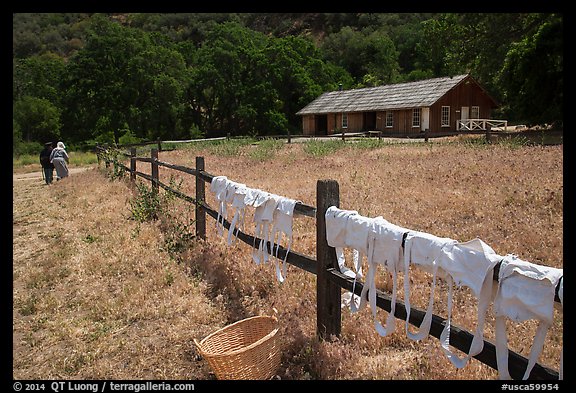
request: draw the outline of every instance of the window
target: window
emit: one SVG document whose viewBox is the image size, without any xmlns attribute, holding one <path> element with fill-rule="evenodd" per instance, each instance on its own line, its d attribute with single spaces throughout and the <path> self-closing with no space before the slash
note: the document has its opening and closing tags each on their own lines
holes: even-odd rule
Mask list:
<svg viewBox="0 0 576 393">
<path fill-rule="evenodd" d="M 449 127 L 450 125 L 450 106 L 442 106 L 441 117 L 441 126 L 444 127 Z"/>
<path fill-rule="evenodd" d="M 386 127 L 389 128 L 393 127 L 393 112 L 391 111 L 387 111 L 386 114 Z"/>
<path fill-rule="evenodd" d="M 412 127 L 420 127 L 420 108 L 414 108 L 413 111 L 413 116 Z"/>
<path fill-rule="evenodd" d="M 471 109 L 471 119 L 479 119 L 480 117 L 480 113 L 479 106 L 472 106 Z"/>
<path fill-rule="evenodd" d="M 347 113 L 342 113 L 342 128 L 345 129 L 348 127 L 348 117 Z"/>
</svg>

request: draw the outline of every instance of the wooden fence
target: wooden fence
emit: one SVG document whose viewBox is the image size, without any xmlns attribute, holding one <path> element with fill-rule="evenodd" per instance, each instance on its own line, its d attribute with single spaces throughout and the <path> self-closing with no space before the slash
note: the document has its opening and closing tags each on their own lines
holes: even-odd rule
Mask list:
<svg viewBox="0 0 576 393">
<path fill-rule="evenodd" d="M 485 135 L 487 142 L 491 142 L 491 135 L 498 135 L 500 129 L 492 129 L 490 125 L 484 128 L 478 127 L 471 129 L 464 129 L 456 131 L 432 132 L 428 129 L 422 132 L 416 133 L 399 133 L 379 131 L 344 132 L 326 135 L 293 135 L 289 132 L 281 135 L 271 135 L 255 136 L 254 138 L 258 140 L 272 139 L 279 140 L 285 140 L 288 144 L 298 140 L 323 139 L 340 139 L 344 141 L 352 139 L 365 138 L 376 138 L 380 141 L 384 138 L 421 139 L 428 143 L 429 138 L 434 138 L 465 135 L 476 135 L 481 134 Z M 168 145 L 195 143 L 206 141 L 212 141 L 236 139 L 242 139 L 247 137 L 232 137 L 229 132 L 226 137 L 218 137 L 197 139 L 179 140 L 154 140 L 118 145 L 114 145 L 120 149 L 130 149 L 133 147 L 141 147 L 145 146 L 156 145 L 159 152 L 164 150 L 161 144 Z M 507 135 L 513 135 L 514 133 L 508 132 Z"/>
<path fill-rule="evenodd" d="M 316 275 L 317 321 L 316 326 L 317 334 L 322 340 L 332 335 L 341 335 L 341 289 L 352 291 L 357 295 L 361 295 L 363 284 L 341 273 L 338 264 L 335 249 L 327 244 L 325 213 L 330 206 L 339 207 L 339 184 L 333 180 L 317 180 L 316 207 L 297 203 L 294 210 L 295 213 L 316 219 L 316 259 L 304 255 L 292 250 L 288 253 L 286 261 L 292 265 Z M 130 148 L 130 154 L 116 149 L 111 150 L 106 147 L 96 146 L 99 166 L 103 159 L 107 168 L 112 164 L 118 169 L 129 172 L 131 181 L 135 181 L 138 176 L 150 181 L 152 190 L 158 192 L 160 186 L 179 198 L 195 205 L 195 224 L 196 236 L 206 240 L 206 215 L 218 220 L 218 212 L 206 203 L 206 183 L 211 183 L 215 176 L 205 171 L 204 157 L 196 157 L 196 168 L 191 168 L 158 160 L 158 149 L 151 149 L 151 157 L 136 157 L 136 147 Z M 159 178 L 159 166 L 161 166 L 195 176 L 196 197 L 186 195 L 161 182 Z M 449 345 L 468 354 L 474 334 L 451 324 Z M 529 359 L 509 349 L 509 373 L 513 379 L 522 379 Z M 473 357 L 497 371 L 496 346 L 491 342 L 485 339 L 483 351 Z M 557 371 L 536 363 L 531 372 L 530 379 L 541 380 L 558 380 L 560 375 Z M 439 339 L 446 322 L 441 316 L 433 315 L 429 335 Z M 391 297 L 386 293 L 376 289 L 377 307 L 390 313 L 392 302 Z M 408 322 L 419 329 L 425 315 L 425 311 L 411 306 Z M 238 239 L 252 247 L 258 249 L 263 240 L 238 230 Z M 287 251 L 280 245 L 268 243 L 264 245 L 269 253 L 285 259 Z M 405 321 L 407 314 L 404 302 L 396 300 L 395 317 Z M 150 163 L 150 175 L 137 171 L 136 162 Z M 130 168 L 117 160 L 117 155 L 122 155 L 130 159 Z M 500 263 L 494 269 L 493 279 L 497 282 Z M 231 223 L 224 219 L 224 228 L 229 229 Z M 555 302 L 560 302 L 557 287 Z"/>
</svg>

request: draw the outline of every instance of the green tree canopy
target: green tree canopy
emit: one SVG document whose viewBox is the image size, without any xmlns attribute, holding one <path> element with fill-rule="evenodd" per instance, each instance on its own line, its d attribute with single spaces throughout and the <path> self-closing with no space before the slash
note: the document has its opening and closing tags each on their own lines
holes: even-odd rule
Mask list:
<svg viewBox="0 0 576 393">
<path fill-rule="evenodd" d="M 60 110 L 47 99 L 30 96 L 25 96 L 15 101 L 13 108 L 13 121 L 18 125 L 19 133 L 17 136 L 28 142 L 33 141 L 52 141 L 59 139 L 61 126 L 60 117 Z"/>
<path fill-rule="evenodd" d="M 358 31 L 346 26 L 336 33 L 328 35 L 320 46 L 325 59 L 347 70 L 359 85 L 364 80 L 371 80 L 377 84 L 391 83 L 395 81 L 399 71 L 398 54 L 392 41 L 386 32 L 380 30 L 374 31 L 368 30 L 364 32 Z"/>
<path fill-rule="evenodd" d="M 85 44 L 70 60 L 64 82 L 66 91 L 64 117 L 67 126 L 63 131 L 68 138 L 75 140 L 85 140 L 94 138 L 106 128 L 108 132 L 112 132 L 117 143 L 122 129 L 132 129 L 138 137 L 156 138 L 168 135 L 173 131 L 181 105 L 182 87 L 186 82 L 185 62 L 177 50 L 155 45 L 150 35 L 140 30 L 122 26 L 103 17 L 96 17 L 92 21 Z"/>
<path fill-rule="evenodd" d="M 533 34 L 525 36 L 522 40 L 513 44 L 507 52 L 503 67 L 497 75 L 498 80 L 504 91 L 504 97 L 509 106 L 509 114 L 514 117 L 513 120 L 524 120 L 531 124 L 549 124 L 562 125 L 563 113 L 563 19 L 557 15 L 550 15 L 538 28 Z"/>
<path fill-rule="evenodd" d="M 59 105 L 61 94 L 60 84 L 65 72 L 65 63 L 62 57 L 52 53 L 46 53 L 41 55 L 37 55 L 22 59 L 13 59 L 13 100 L 17 100 L 25 96 L 32 96 L 47 99 L 55 105 Z"/>
</svg>

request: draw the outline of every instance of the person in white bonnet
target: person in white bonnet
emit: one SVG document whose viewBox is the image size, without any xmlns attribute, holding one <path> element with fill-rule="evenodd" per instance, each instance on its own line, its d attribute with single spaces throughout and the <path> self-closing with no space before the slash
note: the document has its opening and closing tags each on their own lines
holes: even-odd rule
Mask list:
<svg viewBox="0 0 576 393">
<path fill-rule="evenodd" d="M 50 157 L 50 161 L 54 166 L 56 170 L 57 180 L 60 180 L 64 178 L 69 176 L 68 164 L 69 162 L 69 157 L 65 149 L 66 148 L 63 142 L 57 142 L 57 147 L 52 150 Z"/>
</svg>

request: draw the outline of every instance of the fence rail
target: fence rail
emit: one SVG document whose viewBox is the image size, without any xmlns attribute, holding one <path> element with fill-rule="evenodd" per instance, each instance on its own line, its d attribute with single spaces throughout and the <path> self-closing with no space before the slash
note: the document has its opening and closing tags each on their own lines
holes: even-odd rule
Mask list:
<svg viewBox="0 0 576 393">
<path fill-rule="evenodd" d="M 325 216 L 326 210 L 331 206 L 339 207 L 339 186 L 335 180 L 317 180 L 317 207 L 297 203 L 293 212 L 316 219 L 316 259 L 291 250 L 286 257 L 287 250 L 279 244 L 267 242 L 265 246 L 269 254 L 276 255 L 292 265 L 317 276 L 317 334 L 322 340 L 332 335 L 340 336 L 341 326 L 341 288 L 351 291 L 360 297 L 364 284 L 339 272 L 335 249 L 327 245 Z M 171 192 L 177 197 L 195 205 L 196 223 L 196 235 L 206 240 L 206 215 L 218 220 L 218 212 L 208 205 L 205 200 L 205 183 L 211 183 L 215 176 L 205 171 L 204 157 L 196 157 L 196 168 L 191 168 L 158 160 L 158 149 L 151 149 L 151 157 L 135 157 L 136 150 L 133 146 L 128 154 L 115 149 L 111 155 L 108 148 L 98 146 L 96 150 L 99 164 L 103 158 L 108 169 L 110 163 L 122 170 L 129 172 L 131 181 L 135 181 L 138 176 L 150 181 L 152 189 L 157 191 L 159 187 Z M 193 198 L 159 181 L 158 166 L 161 166 L 195 176 L 196 194 Z M 448 344 L 468 354 L 473 338 L 473 334 L 452 324 Z M 528 364 L 528 359 L 509 349 L 509 373 L 513 379 L 522 379 Z M 483 351 L 473 357 L 497 371 L 496 349 L 493 343 L 485 339 Z M 530 374 L 530 379 L 543 380 L 559 380 L 559 372 L 536 362 Z M 447 320 L 433 314 L 429 335 L 439 339 Z M 376 290 L 376 306 L 389 313 L 392 308 L 392 301 L 390 296 L 380 290 Z M 426 312 L 411 305 L 408 323 L 419 328 Z M 251 247 L 259 248 L 260 244 L 264 240 L 238 230 L 237 238 Z M 407 312 L 404 302 L 396 300 L 394 316 L 405 321 L 407 317 Z M 137 161 L 151 163 L 151 175 L 136 171 Z M 116 155 L 130 156 L 130 168 L 118 161 Z M 498 280 L 499 263 L 494 269 L 494 281 Z M 223 226 L 228 230 L 231 224 L 224 217 Z M 555 302 L 560 301 L 557 287 Z"/>
<path fill-rule="evenodd" d="M 468 119 L 466 120 L 458 120 L 457 125 L 458 130 L 466 130 L 470 131 L 479 130 L 487 130 L 495 128 L 501 128 L 506 131 L 508 122 L 507 120 L 485 119 Z"/>
</svg>

